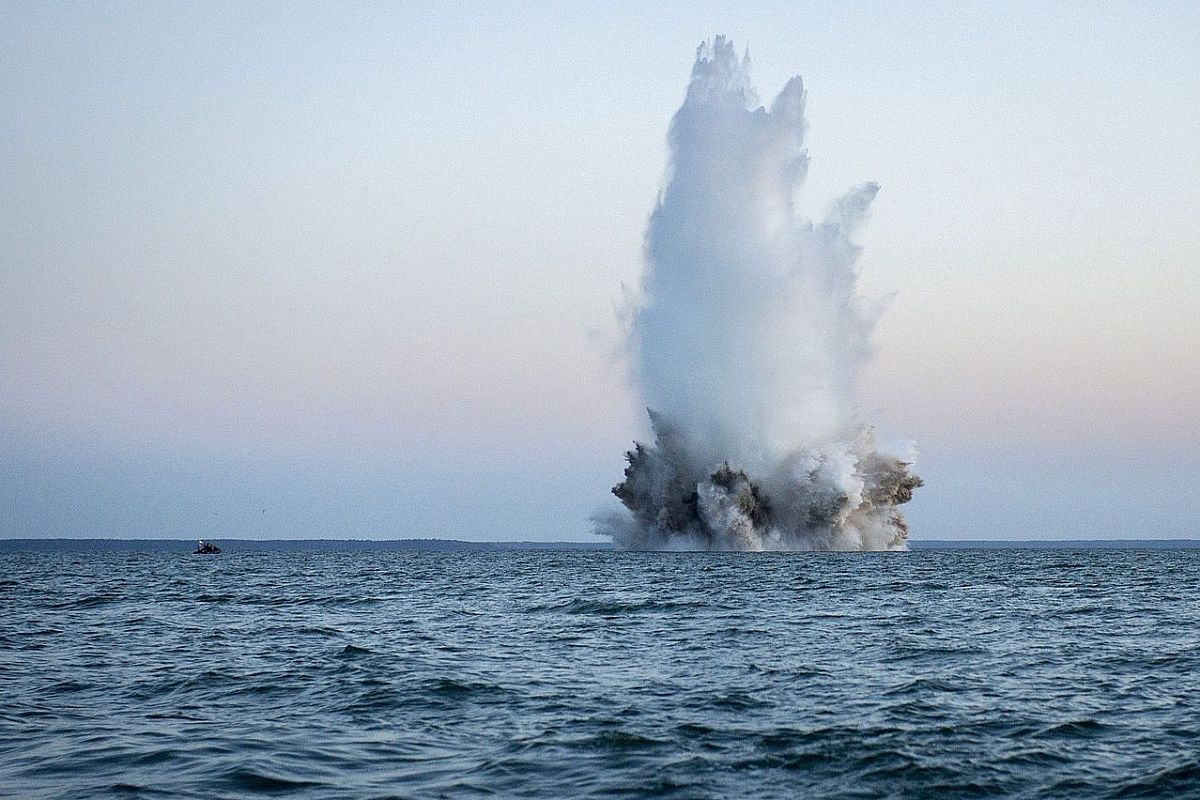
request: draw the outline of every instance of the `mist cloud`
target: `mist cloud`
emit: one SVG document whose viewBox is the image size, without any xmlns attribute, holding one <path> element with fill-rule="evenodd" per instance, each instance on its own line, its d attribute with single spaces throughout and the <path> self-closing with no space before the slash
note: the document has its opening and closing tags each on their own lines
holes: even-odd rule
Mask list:
<svg viewBox="0 0 1200 800">
<path fill-rule="evenodd" d="M 800 77 L 791 78 L 768 108 L 762 107 L 749 79 L 749 56 L 738 57 L 732 42 L 720 36 L 699 48 L 685 100 L 670 128 L 671 170 L 650 219 L 646 237 L 646 270 L 630 333 L 636 383 L 649 410 L 656 441 L 629 450 L 624 480 L 612 489 L 626 509 L 599 521 L 599 530 L 625 548 L 786 549 L 895 549 L 904 547 L 908 527 L 898 509 L 921 483 L 906 459 L 878 451 L 872 430 L 856 416 L 859 373 L 872 355 L 871 334 L 880 309 L 857 293 L 858 248 L 852 241 L 880 187 L 863 182 L 837 201 L 824 221 L 815 224 L 797 215 L 792 196 L 807 172 L 805 93 Z"/>
</svg>

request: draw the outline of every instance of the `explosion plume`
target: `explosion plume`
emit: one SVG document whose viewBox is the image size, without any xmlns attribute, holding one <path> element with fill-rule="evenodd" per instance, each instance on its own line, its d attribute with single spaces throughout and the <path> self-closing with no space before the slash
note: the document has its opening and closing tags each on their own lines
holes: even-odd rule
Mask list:
<svg viewBox="0 0 1200 800">
<path fill-rule="evenodd" d="M 720 36 L 700 46 L 685 99 L 670 127 L 671 171 L 649 221 L 641 302 L 632 315 L 631 338 L 636 381 L 649 410 L 655 441 L 629 450 L 624 480 L 612 489 L 626 509 L 599 521 L 599 532 L 612 536 L 619 547 L 638 549 L 903 549 L 908 529 L 898 509 L 921 483 L 904 459 L 877 451 L 872 429 L 855 417 L 858 376 L 872 353 L 870 338 L 879 310 L 857 293 L 858 247 L 851 241 L 879 187 L 865 182 L 835 203 L 826 221 L 815 225 L 797 215 L 792 196 L 807 172 L 805 93 L 800 77 L 790 79 L 768 109 L 761 106 L 749 79 L 749 57 L 738 58 L 732 42 Z"/>
</svg>

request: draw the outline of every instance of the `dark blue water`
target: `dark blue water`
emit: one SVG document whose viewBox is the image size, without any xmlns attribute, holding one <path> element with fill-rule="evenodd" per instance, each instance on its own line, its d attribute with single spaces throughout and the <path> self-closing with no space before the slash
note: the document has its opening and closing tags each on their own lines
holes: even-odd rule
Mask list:
<svg viewBox="0 0 1200 800">
<path fill-rule="evenodd" d="M 1200 797 L 1200 551 L 992 551 L 857 555 L 775 554 L 636 554 L 605 552 L 484 552 L 140 554 L 1 553 L 0 571 L 0 795 L 8 797 L 566 797 Z"/>
</svg>

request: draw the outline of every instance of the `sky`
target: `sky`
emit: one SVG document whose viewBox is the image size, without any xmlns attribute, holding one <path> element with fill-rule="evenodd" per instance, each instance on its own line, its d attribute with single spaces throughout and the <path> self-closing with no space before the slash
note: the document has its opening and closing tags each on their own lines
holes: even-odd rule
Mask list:
<svg viewBox="0 0 1200 800">
<path fill-rule="evenodd" d="M 883 441 L 915 441 L 924 486 L 906 508 L 914 539 L 1199 537 L 1200 473 L 1200 151 L 1199 6 L 1193 3 L 606 3 L 184 3 L 7 3 L 0 9 L 0 301 L 0 537 L 302 537 L 590 540 L 593 513 L 611 507 L 625 449 L 648 429 L 622 353 L 617 306 L 642 273 L 642 236 L 666 167 L 666 129 L 683 96 L 697 44 L 719 32 L 749 48 L 759 93 L 770 99 L 794 73 L 806 79 L 811 167 L 798 206 L 812 217 L 861 180 L 882 184 L 862 240 L 862 288 L 889 301 L 861 398 Z"/>
</svg>

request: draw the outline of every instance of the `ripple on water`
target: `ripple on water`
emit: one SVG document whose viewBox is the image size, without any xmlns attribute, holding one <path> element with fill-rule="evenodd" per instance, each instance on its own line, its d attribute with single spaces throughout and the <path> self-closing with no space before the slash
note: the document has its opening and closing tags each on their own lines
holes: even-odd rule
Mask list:
<svg viewBox="0 0 1200 800">
<path fill-rule="evenodd" d="M 0 795 L 24 798 L 162 797 L 830 797 L 1190 797 L 1199 785 L 1200 551 L 963 551 L 917 551 L 884 559 L 787 554 L 758 559 L 718 553 L 504 552 L 238 553 L 203 562 L 173 554 L 0 554 L 0 677 Z"/>
</svg>

